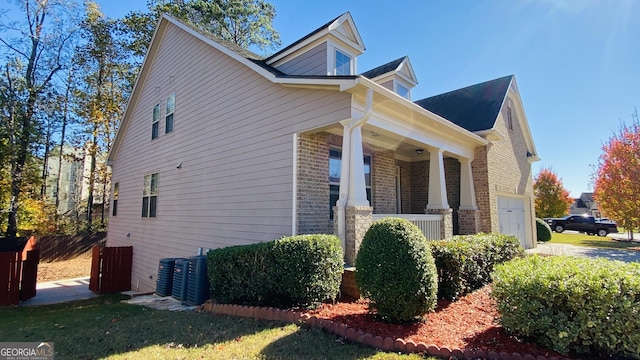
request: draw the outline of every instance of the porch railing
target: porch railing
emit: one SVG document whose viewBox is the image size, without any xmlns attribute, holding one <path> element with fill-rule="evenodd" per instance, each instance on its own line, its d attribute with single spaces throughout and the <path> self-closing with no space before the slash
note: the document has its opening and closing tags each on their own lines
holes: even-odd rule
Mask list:
<svg viewBox="0 0 640 360">
<path fill-rule="evenodd" d="M 442 240 L 441 230 L 441 226 L 443 219 L 443 215 L 427 214 L 373 214 L 372 216 L 374 221 L 387 217 L 395 217 L 405 219 L 418 226 L 428 240 Z"/>
</svg>

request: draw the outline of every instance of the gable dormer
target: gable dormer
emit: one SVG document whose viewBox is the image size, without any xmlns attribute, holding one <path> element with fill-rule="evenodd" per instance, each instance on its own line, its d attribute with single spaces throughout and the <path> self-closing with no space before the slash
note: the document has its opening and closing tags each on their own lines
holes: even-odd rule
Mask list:
<svg viewBox="0 0 640 360">
<path fill-rule="evenodd" d="M 357 57 L 364 52 L 365 48 L 350 13 L 346 12 L 275 54 L 264 60 L 265 63 L 288 75 L 357 75 Z"/>
<path fill-rule="evenodd" d="M 417 84 L 417 80 L 411 64 L 409 58 L 406 56 L 385 64 L 363 73 L 361 75 L 407 99 L 411 100 L 411 91 Z"/>
</svg>

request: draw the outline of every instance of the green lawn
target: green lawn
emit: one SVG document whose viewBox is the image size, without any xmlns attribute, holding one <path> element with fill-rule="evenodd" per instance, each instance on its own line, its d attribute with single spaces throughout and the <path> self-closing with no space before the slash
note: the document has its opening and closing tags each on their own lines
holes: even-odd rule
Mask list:
<svg viewBox="0 0 640 360">
<path fill-rule="evenodd" d="M 277 359 L 421 359 L 417 354 L 412 356 L 381 352 L 373 349 L 353 344 L 344 344 L 334 336 L 321 331 L 290 324 L 224 316 L 214 316 L 208 313 L 176 312 L 149 309 L 141 306 L 121 303 L 122 296 L 107 296 L 65 304 L 35 307 L 0 307 L 0 338 L 4 342 L 10 341 L 31 342 L 42 341 L 53 342 L 57 359 Z"/>
<path fill-rule="evenodd" d="M 640 244 L 622 241 L 618 241 L 607 237 L 600 237 L 577 233 L 566 233 L 568 232 L 559 233 L 553 232 L 551 242 L 549 243 L 568 244 L 580 246 L 616 249 L 623 249 L 631 247 L 640 247 Z"/>
</svg>

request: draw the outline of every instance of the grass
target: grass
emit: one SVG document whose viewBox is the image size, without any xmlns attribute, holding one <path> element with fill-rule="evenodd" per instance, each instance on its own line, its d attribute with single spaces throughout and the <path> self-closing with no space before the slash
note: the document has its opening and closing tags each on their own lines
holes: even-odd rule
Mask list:
<svg viewBox="0 0 640 360">
<path fill-rule="evenodd" d="M 611 238 L 605 237 L 592 236 L 587 234 L 575 233 L 566 233 L 568 232 L 559 233 L 553 232 L 550 243 L 565 244 L 580 246 L 601 248 L 614 249 L 625 249 L 631 247 L 640 247 L 640 244 L 615 240 Z"/>
<path fill-rule="evenodd" d="M 140 306 L 121 303 L 123 296 L 115 295 L 63 304 L 35 307 L 0 307 L 0 337 L 3 341 L 38 342 L 42 341 L 53 342 L 57 358 L 62 359 L 269 359 L 420 359 L 420 355 L 402 355 L 382 352 L 354 344 L 344 343 L 334 336 L 318 330 L 290 324 L 191 312 L 174 312 L 150 309 Z"/>
</svg>

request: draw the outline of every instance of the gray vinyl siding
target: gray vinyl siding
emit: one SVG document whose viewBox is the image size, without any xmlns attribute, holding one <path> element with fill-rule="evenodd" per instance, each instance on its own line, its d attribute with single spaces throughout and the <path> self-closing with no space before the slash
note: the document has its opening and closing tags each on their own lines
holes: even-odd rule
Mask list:
<svg viewBox="0 0 640 360">
<path fill-rule="evenodd" d="M 267 241 L 291 234 L 292 218 L 293 161 L 294 133 L 329 125 L 350 117 L 350 94 L 332 91 L 290 88 L 274 84 L 249 68 L 174 26 L 169 25 L 145 79 L 139 79 L 140 97 L 134 107 L 113 162 L 113 181 L 119 183 L 118 215 L 109 219 L 107 246 L 134 246 L 132 284 L 133 290 L 146 291 L 155 289 L 159 258 L 186 257 L 196 255 L 199 248 L 208 249 Z M 141 218 L 143 178 L 145 174 L 159 172 L 157 218 Z M 164 134 L 165 99 L 174 91 L 176 95 L 173 132 Z M 151 141 L 152 109 L 160 101 L 161 107 L 159 137 Z"/>
<path fill-rule="evenodd" d="M 391 91 L 394 91 L 393 80 L 392 80 L 385 82 L 381 84 L 380 85 L 385 88 Z"/>
<path fill-rule="evenodd" d="M 327 44 L 324 42 L 305 53 L 277 67 L 277 69 L 289 75 L 327 75 Z"/>
</svg>

